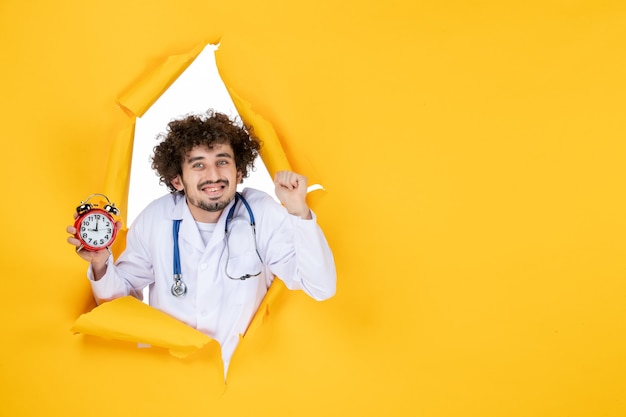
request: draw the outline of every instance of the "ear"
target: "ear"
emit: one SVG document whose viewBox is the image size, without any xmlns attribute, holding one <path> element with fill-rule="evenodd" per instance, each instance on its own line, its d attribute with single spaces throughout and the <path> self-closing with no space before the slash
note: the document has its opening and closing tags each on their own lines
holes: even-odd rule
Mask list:
<svg viewBox="0 0 626 417">
<path fill-rule="evenodd" d="M 173 179 L 172 178 L 171 183 L 177 191 L 182 191 L 184 190 L 184 186 L 181 179 L 180 175 L 178 175 Z"/>
<path fill-rule="evenodd" d="M 240 184 L 243 182 L 243 175 L 241 171 L 239 169 L 237 172 L 237 183 Z"/>
</svg>

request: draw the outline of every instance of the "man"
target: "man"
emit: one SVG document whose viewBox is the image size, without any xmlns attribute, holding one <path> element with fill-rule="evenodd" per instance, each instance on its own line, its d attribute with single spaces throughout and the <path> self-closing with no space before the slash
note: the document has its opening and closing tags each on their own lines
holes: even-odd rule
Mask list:
<svg viewBox="0 0 626 417">
<path fill-rule="evenodd" d="M 260 148 L 258 139 L 224 115 L 211 111 L 204 115 L 192 115 L 170 122 L 166 133 L 160 135 L 161 143 L 155 147 L 152 165 L 171 192 L 148 205 L 132 224 L 127 235 L 126 249 L 115 263 L 107 250 L 92 252 L 77 249 L 78 255 L 91 263 L 87 274 L 98 303 L 128 295 L 141 299 L 143 287 L 150 286 L 150 304 L 210 336 L 221 344 L 225 372 L 241 335 L 245 331 L 275 276 L 282 280 L 289 289 L 300 289 L 316 300 L 323 300 L 333 296 L 336 288 L 336 273 L 332 253 L 323 234 L 306 202 L 307 180 L 304 176 L 288 171 L 278 172 L 275 177 L 275 193 L 282 206 L 266 193 L 248 187 L 238 194 L 236 188 L 248 175 Z M 78 249 L 80 242 L 72 236 L 67 240 Z M 66 229 L 73 236 L 76 231 L 72 225 Z"/>
</svg>

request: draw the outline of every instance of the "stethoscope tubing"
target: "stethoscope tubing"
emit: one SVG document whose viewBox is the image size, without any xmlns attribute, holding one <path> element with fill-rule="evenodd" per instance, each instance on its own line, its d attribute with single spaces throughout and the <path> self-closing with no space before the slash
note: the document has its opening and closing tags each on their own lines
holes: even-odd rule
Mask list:
<svg viewBox="0 0 626 417">
<path fill-rule="evenodd" d="M 173 276 L 174 282 L 171 288 L 171 293 L 176 297 L 181 297 L 185 295 L 187 291 L 187 287 L 182 278 L 182 274 L 178 239 L 180 227 L 181 219 L 175 219 L 173 222 L 173 240 L 174 244 L 173 253 Z M 230 209 L 225 222 L 225 235 L 228 236 L 228 222 L 232 219 L 236 205 L 239 200 L 243 203 L 248 213 L 254 236 L 256 240 L 255 225 L 255 218 L 250 206 L 244 197 L 238 192 L 235 193 L 235 201 L 233 205 Z M 254 275 L 246 275 L 243 279 L 250 277 Z"/>
</svg>

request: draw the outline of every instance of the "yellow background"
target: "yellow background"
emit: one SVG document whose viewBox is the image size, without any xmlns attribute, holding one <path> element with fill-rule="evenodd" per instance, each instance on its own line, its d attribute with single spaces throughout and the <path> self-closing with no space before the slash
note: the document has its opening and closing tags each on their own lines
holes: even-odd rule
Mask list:
<svg viewBox="0 0 626 417">
<path fill-rule="evenodd" d="M 266 415 L 271 416 L 626 416 L 626 327 L 624 153 L 626 81 L 626 7 L 622 2 L 576 1 L 314 1 L 32 1 L 0 1 L 0 41 L 2 52 L 0 96 L 1 176 L 6 183 L 0 213 L 3 266 L 0 416 Z M 115 102 L 170 55 L 186 53 L 203 43 L 221 41 L 217 62 L 225 82 L 275 127 L 291 166 L 328 190 L 313 203 L 336 257 L 339 281 L 336 298 L 319 304 L 300 293 L 281 291 L 265 324 L 242 344 L 234 357 L 227 386 L 222 384 L 213 344 L 182 361 L 159 349 L 137 349 L 131 344 L 72 334 L 69 330 L 78 316 L 94 308 L 82 262 L 65 242 L 64 230 L 81 199 L 123 179 L 107 178 L 107 167 L 118 137 L 133 121 Z"/>
</svg>

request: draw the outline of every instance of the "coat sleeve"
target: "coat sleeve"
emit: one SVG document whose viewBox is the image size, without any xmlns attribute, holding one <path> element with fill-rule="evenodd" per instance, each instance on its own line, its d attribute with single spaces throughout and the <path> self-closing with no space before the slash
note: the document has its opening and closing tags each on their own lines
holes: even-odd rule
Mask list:
<svg viewBox="0 0 626 417">
<path fill-rule="evenodd" d="M 88 276 L 95 299 L 99 303 L 130 295 L 140 300 L 144 299 L 142 289 L 154 281 L 153 266 L 146 246 L 140 238 L 145 235 L 144 230 L 145 219 L 138 218 L 129 230 L 124 251 L 114 264 L 112 255 L 109 259 L 106 274 L 99 280 L 95 282 L 91 265 L 88 270 Z"/>
<path fill-rule="evenodd" d="M 266 261 L 272 273 L 282 280 L 289 289 L 300 289 L 316 300 L 320 301 L 332 297 L 336 291 L 336 269 L 333 255 L 323 232 L 318 223 L 314 212 L 312 220 L 304 220 L 299 217 L 288 214 L 280 205 L 277 210 L 281 213 L 274 212 L 269 216 L 280 219 L 269 239 L 266 250 L 267 257 Z"/>
</svg>

